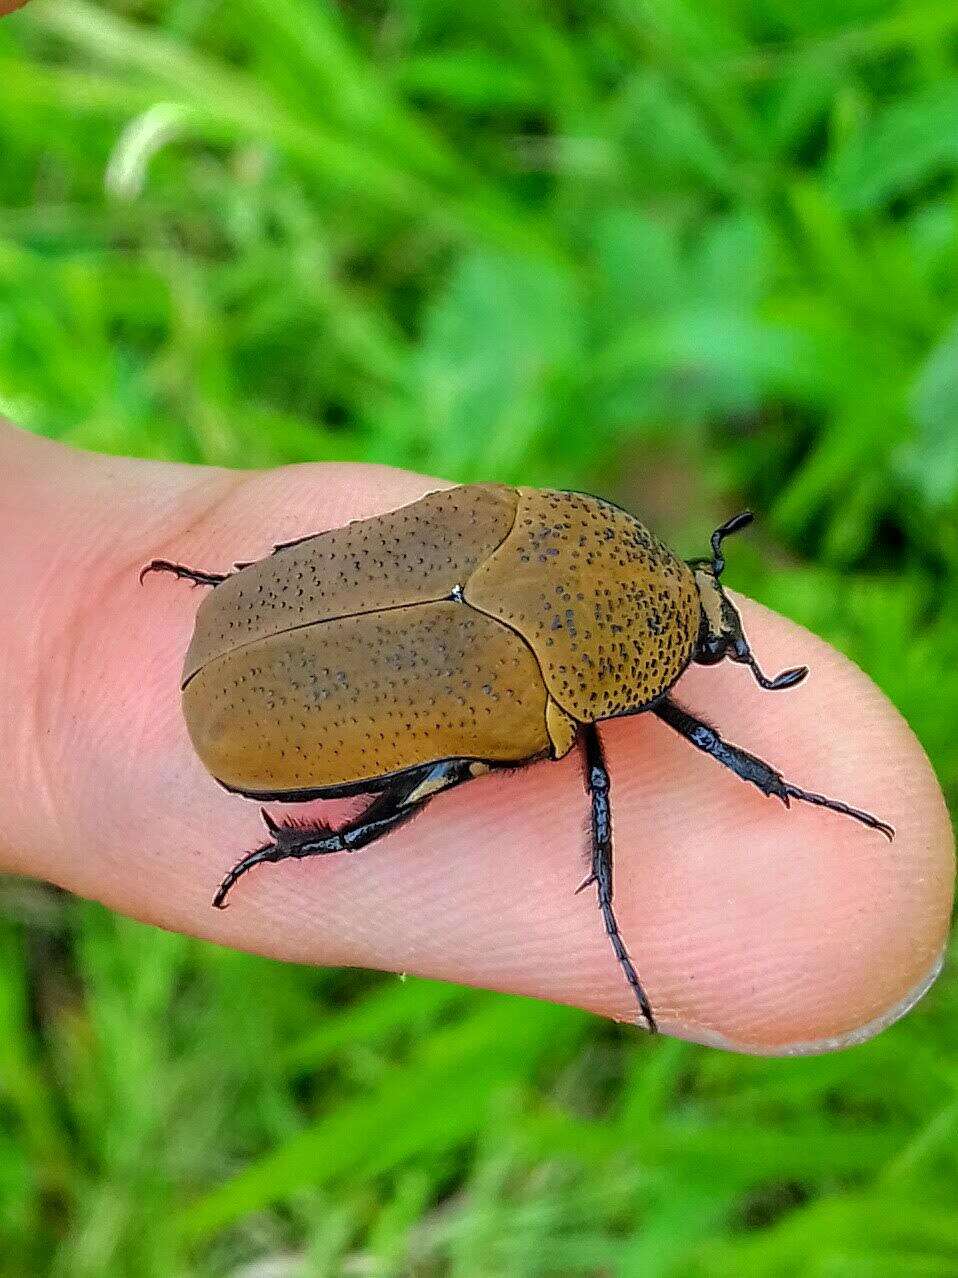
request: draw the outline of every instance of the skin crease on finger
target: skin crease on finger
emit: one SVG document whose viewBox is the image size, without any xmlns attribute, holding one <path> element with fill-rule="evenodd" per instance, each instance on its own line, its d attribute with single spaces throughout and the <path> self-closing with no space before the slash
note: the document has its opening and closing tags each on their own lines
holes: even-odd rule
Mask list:
<svg viewBox="0 0 958 1278">
<path fill-rule="evenodd" d="M 258 805 L 220 790 L 190 747 L 179 704 L 179 671 L 201 595 L 183 582 L 136 576 L 141 564 L 160 554 L 219 571 L 280 541 L 402 505 L 439 485 L 423 477 L 374 467 L 305 466 L 248 475 L 83 456 L 32 440 L 22 483 L 16 489 L 3 596 L 22 600 L 0 641 L 20 641 L 23 663 L 0 691 L 9 707 L 15 690 L 25 711 L 0 725 L 0 748 L 16 767 L 0 788 L 7 824 L 5 863 L 151 922 L 284 959 L 405 971 L 572 1003 L 618 1019 L 636 1020 L 632 997 L 612 956 L 592 894 L 572 895 L 585 870 L 588 807 L 578 755 L 479 780 L 437 799 L 413 822 L 359 853 L 263 867 L 239 883 L 224 913 L 209 907 L 218 880 L 240 854 L 263 841 Z M 898 827 L 893 843 L 841 816 L 796 803 L 787 812 L 647 716 L 607 723 L 601 729 L 611 771 L 618 920 L 664 1031 L 752 1052 L 785 1052 L 836 1047 L 882 1025 L 892 1009 L 904 1011 L 936 966 L 947 935 L 954 873 L 952 832 L 937 782 L 909 727 L 859 670 L 816 637 L 749 601 L 739 600 L 751 645 L 766 671 L 807 662 L 812 672 L 805 685 L 766 693 L 732 663 L 687 671 L 676 698 L 796 783 L 871 810 Z M 321 806 L 334 822 L 362 806 L 353 800 Z"/>
</svg>

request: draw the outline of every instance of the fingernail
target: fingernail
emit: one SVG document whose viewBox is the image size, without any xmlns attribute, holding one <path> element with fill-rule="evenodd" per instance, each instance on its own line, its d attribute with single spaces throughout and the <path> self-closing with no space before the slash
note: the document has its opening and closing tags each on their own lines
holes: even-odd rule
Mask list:
<svg viewBox="0 0 958 1278">
<path fill-rule="evenodd" d="M 793 1057 L 822 1054 L 865 1043 L 906 1015 L 928 991 L 941 973 L 946 959 L 948 946 L 947 941 L 940 951 L 928 973 L 897 1003 L 867 1023 L 845 1034 L 814 1040 L 792 1042 L 776 1046 L 761 1046 L 735 1041 L 716 1031 L 685 1026 L 673 1028 L 667 1024 L 659 1026 L 666 1033 L 693 1040 L 705 1045 L 739 1053 L 767 1056 L 789 1056 Z"/>
</svg>

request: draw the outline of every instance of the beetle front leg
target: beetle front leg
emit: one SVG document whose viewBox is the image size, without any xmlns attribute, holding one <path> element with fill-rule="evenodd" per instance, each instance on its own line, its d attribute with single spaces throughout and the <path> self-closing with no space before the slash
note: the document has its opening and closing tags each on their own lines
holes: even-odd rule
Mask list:
<svg viewBox="0 0 958 1278">
<path fill-rule="evenodd" d="M 652 712 L 687 740 L 769 796 L 778 797 L 787 808 L 792 798 L 831 810 L 850 817 L 869 827 L 877 830 L 890 840 L 894 838 L 894 828 L 867 812 L 822 795 L 804 790 L 784 780 L 780 773 L 764 761 L 741 748 L 726 742 L 709 724 L 697 718 L 666 696 L 652 705 Z"/>
<path fill-rule="evenodd" d="M 635 996 L 650 1031 L 655 1034 L 657 1027 L 650 1003 L 620 934 L 612 905 L 613 893 L 612 826 L 609 773 L 606 766 L 598 731 L 593 723 L 582 728 L 585 757 L 586 779 L 592 806 L 592 853 L 591 872 L 577 890 L 581 891 L 592 884 L 596 884 L 598 901 L 609 939 L 616 957 Z"/>
</svg>

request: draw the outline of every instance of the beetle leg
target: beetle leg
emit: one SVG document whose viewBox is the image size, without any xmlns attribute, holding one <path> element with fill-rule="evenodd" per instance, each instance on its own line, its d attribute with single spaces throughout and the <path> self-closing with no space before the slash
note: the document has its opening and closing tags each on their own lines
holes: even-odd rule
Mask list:
<svg viewBox="0 0 958 1278">
<path fill-rule="evenodd" d="M 388 789 L 379 794 L 359 816 L 338 831 L 323 823 L 307 825 L 285 825 L 278 823 L 264 810 L 263 818 L 273 841 L 242 858 L 223 880 L 213 900 L 214 907 L 222 908 L 229 892 L 238 879 L 256 865 L 293 858 L 300 859 L 317 855 L 355 851 L 377 840 L 416 814 L 438 792 L 478 775 L 477 764 L 456 760 L 449 760 L 412 770 Z"/>
<path fill-rule="evenodd" d="M 597 898 L 611 945 L 637 1000 L 650 1032 L 655 1033 L 657 1028 L 651 1006 L 620 934 L 612 905 L 613 892 L 612 829 L 609 773 L 606 766 L 598 732 L 594 724 L 588 724 L 582 730 L 587 786 L 590 794 L 592 809 L 592 863 L 590 873 L 576 891 L 580 891 L 594 882 L 597 887 Z"/>
<path fill-rule="evenodd" d="M 816 793 L 806 791 L 785 781 L 781 774 L 767 763 L 741 748 L 724 741 L 717 731 L 705 722 L 697 718 L 666 696 L 651 706 L 652 711 L 664 722 L 699 749 L 710 755 L 744 780 L 751 782 L 766 795 L 778 797 L 787 808 L 792 798 L 844 814 L 880 832 L 890 840 L 894 838 L 894 828 L 869 813 Z"/>
<path fill-rule="evenodd" d="M 224 581 L 228 574 L 216 574 L 190 568 L 174 562 L 161 559 L 154 559 L 141 570 L 139 579 L 141 583 L 147 574 L 154 572 L 168 572 L 179 578 L 189 580 L 195 585 L 205 585 L 214 587 Z"/>
<path fill-rule="evenodd" d="M 256 865 L 266 862 L 277 862 L 290 858 L 301 859 L 312 856 L 354 851 L 377 839 L 412 816 L 419 805 L 398 807 L 396 791 L 388 791 L 376 798 L 356 821 L 337 831 L 324 824 L 306 826 L 280 825 L 271 820 L 266 824 L 275 841 L 243 857 L 224 878 L 213 900 L 214 907 L 222 908 L 229 892 L 238 879 Z"/>
</svg>

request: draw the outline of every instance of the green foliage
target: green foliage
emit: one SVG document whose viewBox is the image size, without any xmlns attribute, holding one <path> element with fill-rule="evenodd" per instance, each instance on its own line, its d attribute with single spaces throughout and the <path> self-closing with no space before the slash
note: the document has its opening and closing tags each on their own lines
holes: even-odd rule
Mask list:
<svg viewBox="0 0 958 1278">
<path fill-rule="evenodd" d="M 875 676 L 920 734 L 954 803 L 958 796 L 958 16 L 954 4 L 849 0 L 696 4 L 689 0 L 488 0 L 474 7 L 429 0 L 234 0 L 230 2 L 37 0 L 0 26 L 0 409 L 30 428 L 106 451 L 244 466 L 320 457 L 383 461 L 459 478 L 517 479 L 615 492 L 694 553 L 717 517 L 746 502 L 762 514 L 766 539 L 737 546 L 732 581 L 834 641 Z M 652 1047 L 570 1011 L 419 982 L 287 968 L 152 931 L 38 889 L 8 886 L 0 922 L 0 1251 L 9 1274 L 226 1274 L 262 1258 L 274 1273 L 760 1275 L 958 1274 L 958 1071 L 952 1047 L 958 990 L 948 977 L 904 1026 L 837 1058 L 763 1063 L 667 1042 Z"/>
</svg>

